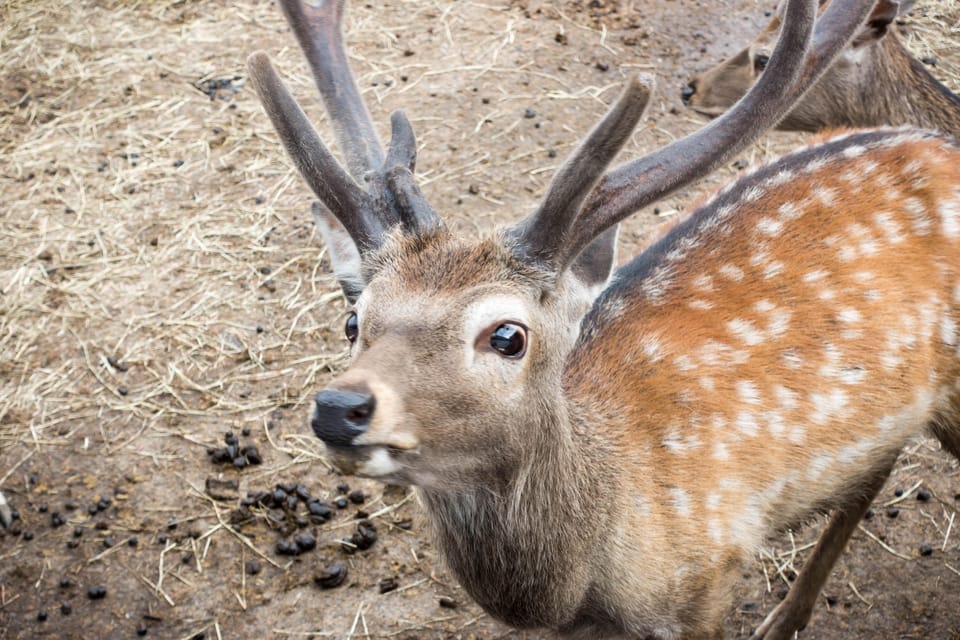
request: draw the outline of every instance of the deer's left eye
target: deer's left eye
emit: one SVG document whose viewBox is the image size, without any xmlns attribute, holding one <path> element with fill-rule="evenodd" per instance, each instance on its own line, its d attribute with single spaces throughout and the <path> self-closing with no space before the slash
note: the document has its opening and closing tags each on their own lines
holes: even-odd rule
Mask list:
<svg viewBox="0 0 960 640">
<path fill-rule="evenodd" d="M 355 342 L 359 333 L 359 326 L 357 314 L 352 311 L 346 320 L 344 330 L 347 338 L 351 344 Z"/>
<path fill-rule="evenodd" d="M 757 54 L 754 58 L 754 68 L 757 73 L 761 72 L 765 69 L 767 64 L 769 61 L 769 56 L 764 54 Z"/>
<path fill-rule="evenodd" d="M 525 354 L 526 346 L 526 332 L 525 328 L 517 324 L 511 323 L 503 323 L 496 327 L 490 335 L 490 345 L 494 350 L 503 355 L 510 358 L 520 358 Z"/>
</svg>

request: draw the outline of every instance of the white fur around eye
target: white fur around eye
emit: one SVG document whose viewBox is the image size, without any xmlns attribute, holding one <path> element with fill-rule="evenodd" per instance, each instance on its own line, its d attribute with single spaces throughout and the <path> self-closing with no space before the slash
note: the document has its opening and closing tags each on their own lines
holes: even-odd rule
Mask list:
<svg viewBox="0 0 960 640">
<path fill-rule="evenodd" d="M 462 337 L 465 350 L 465 362 L 468 369 L 473 366 L 478 356 L 475 346 L 480 333 L 501 322 L 512 322 L 529 327 L 529 311 L 524 301 L 516 296 L 500 294 L 495 294 L 478 300 L 469 305 L 464 312 L 463 319 Z"/>
</svg>

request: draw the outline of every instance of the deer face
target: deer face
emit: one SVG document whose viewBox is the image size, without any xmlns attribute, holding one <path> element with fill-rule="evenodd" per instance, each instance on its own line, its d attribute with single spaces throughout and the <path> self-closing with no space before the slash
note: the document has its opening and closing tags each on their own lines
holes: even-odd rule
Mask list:
<svg viewBox="0 0 960 640">
<path fill-rule="evenodd" d="M 495 473 L 500 465 L 515 463 L 535 434 L 529 432 L 544 418 L 544 406 L 559 397 L 560 376 L 564 361 L 576 338 L 580 321 L 593 296 L 580 273 L 569 270 L 558 279 L 516 258 L 503 239 L 492 238 L 465 245 L 444 232 L 416 238 L 391 237 L 380 252 L 365 264 L 368 282 L 345 323 L 346 338 L 352 343 L 349 369 L 327 389 L 317 394 L 311 424 L 341 470 L 389 481 L 438 488 L 474 484 Z"/>
</svg>

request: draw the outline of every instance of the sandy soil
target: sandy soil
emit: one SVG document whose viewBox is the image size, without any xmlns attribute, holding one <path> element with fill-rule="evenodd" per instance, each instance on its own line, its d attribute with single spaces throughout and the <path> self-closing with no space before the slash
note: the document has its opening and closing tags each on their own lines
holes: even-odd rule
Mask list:
<svg viewBox="0 0 960 640">
<path fill-rule="evenodd" d="M 0 637 L 7 638 L 264 638 L 542 638 L 547 634 L 511 631 L 482 614 L 442 568 L 414 500 L 403 490 L 334 474 L 305 424 L 311 397 L 343 366 L 343 302 L 308 214 L 309 193 L 295 175 L 245 79 L 244 60 L 256 48 L 268 51 L 328 140 L 329 132 L 299 52 L 277 8 L 267 1 L 173 2 L 6 0 L 0 8 L 0 484 L 20 520 L 0 533 Z M 771 2 L 687 0 L 450 3 L 395 1 L 351 6 L 347 29 L 354 69 L 382 133 L 393 108 L 410 113 L 420 144 L 418 171 L 428 197 L 453 227 L 467 234 L 531 211 L 558 163 L 606 108 L 626 75 L 641 70 L 656 74 L 659 88 L 650 112 L 623 154 L 637 156 L 703 124 L 678 99 L 687 77 L 742 46 L 761 25 Z M 931 443 L 920 440 L 906 452 L 879 503 L 834 572 L 804 638 L 960 638 L 960 537 L 955 530 L 960 470 Z M 729 637 L 745 637 L 784 591 L 816 533 L 815 526 L 779 538 L 748 568 L 728 625 Z M 950 1 L 920 2 L 911 24 L 917 52 L 937 57 L 937 74 L 958 90 L 958 11 Z M 698 196 L 737 173 L 732 166 L 627 221 L 619 247 L 626 258 Z M 359 489 L 323 523 L 307 518 L 307 503 L 264 498 L 246 509 L 240 501 L 251 494 L 274 491 L 279 482 L 331 502 Z M 256 446 L 263 463 L 240 470 L 211 460 L 230 430 L 242 446 Z M 751 166 L 803 142 L 802 136 L 772 133 L 740 157 L 739 167 Z M 316 539 L 316 549 L 293 556 L 279 554 L 277 545 L 307 533 Z"/>
</svg>

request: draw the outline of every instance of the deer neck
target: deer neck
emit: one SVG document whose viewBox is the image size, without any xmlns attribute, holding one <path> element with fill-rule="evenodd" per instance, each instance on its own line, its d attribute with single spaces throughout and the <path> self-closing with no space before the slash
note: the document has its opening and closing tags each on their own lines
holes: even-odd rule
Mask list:
<svg viewBox="0 0 960 640">
<path fill-rule="evenodd" d="M 601 499 L 602 487 L 609 487 L 605 448 L 583 440 L 581 428 L 564 403 L 541 402 L 538 414 L 517 431 L 524 441 L 521 454 L 492 471 L 489 483 L 483 486 L 447 490 L 421 489 L 422 499 L 449 567 L 473 598 L 492 615 L 518 628 L 559 627 L 569 624 L 584 605 L 595 577 L 589 574 L 584 557 L 603 547 L 601 537 L 610 518 L 609 496 Z"/>
<path fill-rule="evenodd" d="M 940 130 L 953 135 L 960 135 L 960 99 L 929 73 L 922 62 L 912 56 L 899 39 L 889 34 L 879 44 L 879 55 L 869 57 L 871 67 L 859 76 L 862 85 L 858 93 L 863 101 L 863 110 L 868 116 L 863 125 L 868 126 L 912 124 Z"/>
</svg>

